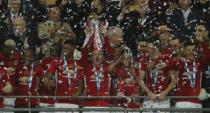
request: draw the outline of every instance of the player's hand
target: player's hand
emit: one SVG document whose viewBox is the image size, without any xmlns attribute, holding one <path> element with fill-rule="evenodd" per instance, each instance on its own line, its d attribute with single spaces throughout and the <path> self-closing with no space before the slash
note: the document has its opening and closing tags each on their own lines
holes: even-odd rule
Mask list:
<svg viewBox="0 0 210 113">
<path fill-rule="evenodd" d="M 203 87 L 200 91 L 199 96 L 198 94 L 198 99 L 202 101 L 205 100 L 209 99 L 208 98 L 208 94 L 204 88 Z"/>
<path fill-rule="evenodd" d="M 42 81 L 45 87 L 50 90 L 51 88 L 51 82 L 49 78 L 45 77 L 43 77 Z"/>
<path fill-rule="evenodd" d="M 12 92 L 13 90 L 13 88 L 11 84 L 10 83 L 6 83 L 6 84 L 3 88 L 2 90 L 4 94 L 5 92 L 7 94 Z"/>
<path fill-rule="evenodd" d="M 120 97 L 124 97 L 125 96 L 123 92 L 120 92 L 116 94 L 118 95 L 116 96 Z"/>
<path fill-rule="evenodd" d="M 149 99 L 153 101 L 154 101 L 158 98 L 157 94 L 155 94 L 151 92 L 149 92 L 148 95 Z"/>
<path fill-rule="evenodd" d="M 167 95 L 167 92 L 164 91 L 160 93 L 158 97 L 160 100 L 165 100 Z"/>
<path fill-rule="evenodd" d="M 74 53 L 73 55 L 75 60 L 80 60 L 82 56 L 81 53 L 81 51 L 80 51 L 76 49 L 75 48 Z"/>
</svg>

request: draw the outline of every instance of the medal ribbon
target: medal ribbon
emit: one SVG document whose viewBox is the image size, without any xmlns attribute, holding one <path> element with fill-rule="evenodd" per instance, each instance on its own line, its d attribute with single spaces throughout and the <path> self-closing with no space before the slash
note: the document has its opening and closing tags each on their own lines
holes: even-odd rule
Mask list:
<svg viewBox="0 0 210 113">
<path fill-rule="evenodd" d="M 74 79 L 76 79 L 78 70 L 77 67 L 77 63 L 78 62 L 74 61 Z"/>
<path fill-rule="evenodd" d="M 156 84 L 157 82 L 158 70 L 156 69 L 152 70 L 150 72 L 152 79 L 153 84 Z"/>
<path fill-rule="evenodd" d="M 132 80 L 135 80 L 135 78 L 132 72 L 130 72 L 129 68 L 125 68 L 126 72 Z"/>
<path fill-rule="evenodd" d="M 33 76 L 34 70 L 34 64 L 32 62 L 31 66 L 30 75 L 28 79 L 28 83 L 29 91 L 31 89 L 32 85 Z"/>
<path fill-rule="evenodd" d="M 185 68 L 187 72 L 187 75 L 190 81 L 191 86 L 194 87 L 195 87 L 195 83 L 196 71 L 196 64 L 194 60 L 193 64 L 193 68 L 192 71 L 190 71 L 187 63 L 185 59 Z"/>
<path fill-rule="evenodd" d="M 96 71 L 96 67 L 94 66 L 93 68 L 94 74 L 96 81 L 96 86 L 98 93 L 100 91 L 100 87 L 101 81 L 103 74 L 102 76 L 103 72 L 103 64 L 100 68 L 99 72 Z"/>
<path fill-rule="evenodd" d="M 70 74 L 67 61 L 65 56 L 63 57 L 64 63 L 64 67 L 67 74 L 68 85 L 70 86 L 71 85 L 71 81 Z"/>
</svg>

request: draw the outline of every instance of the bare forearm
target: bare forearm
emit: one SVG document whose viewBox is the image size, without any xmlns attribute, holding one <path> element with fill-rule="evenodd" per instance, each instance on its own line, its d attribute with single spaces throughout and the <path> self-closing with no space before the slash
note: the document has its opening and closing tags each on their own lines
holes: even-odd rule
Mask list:
<svg viewBox="0 0 210 113">
<path fill-rule="evenodd" d="M 151 92 L 144 82 L 143 80 L 139 80 L 139 84 L 140 86 L 143 90 L 144 91 L 148 94 L 150 92 Z"/>
<path fill-rule="evenodd" d="M 170 71 L 170 77 L 171 81 L 167 88 L 166 87 L 165 91 L 167 94 L 175 87 L 177 79 L 177 75 L 176 71 Z"/>
<path fill-rule="evenodd" d="M 167 94 L 174 88 L 176 84 L 176 80 L 172 80 L 174 81 L 171 81 L 167 88 L 166 87 L 165 91 Z"/>
<path fill-rule="evenodd" d="M 147 87 L 144 81 L 145 75 L 146 75 L 145 71 L 140 70 L 139 72 L 140 74 L 138 78 L 138 82 L 140 86 L 143 90 L 144 91 L 146 91 L 147 95 L 150 91 L 148 87 Z"/>
<path fill-rule="evenodd" d="M 38 93 L 39 90 L 40 82 L 41 81 L 40 78 L 38 78 L 35 91 L 36 91 L 37 95 L 39 95 L 39 91 Z"/>
<path fill-rule="evenodd" d="M 76 96 L 78 96 L 82 94 L 83 90 L 83 80 L 80 80 L 79 83 L 78 90 Z"/>
</svg>

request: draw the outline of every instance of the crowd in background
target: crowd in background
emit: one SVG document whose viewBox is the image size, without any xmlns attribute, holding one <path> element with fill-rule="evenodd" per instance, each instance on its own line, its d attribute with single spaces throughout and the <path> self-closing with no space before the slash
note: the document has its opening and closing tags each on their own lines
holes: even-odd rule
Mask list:
<svg viewBox="0 0 210 113">
<path fill-rule="evenodd" d="M 210 0 L 0 0 L 0 95 L 11 96 L 16 95 L 21 96 L 34 96 L 38 95 L 45 96 L 131 96 L 148 96 L 148 98 L 137 100 L 133 99 L 111 100 L 83 100 L 52 98 L 31 99 L 25 98 L 8 98 L 0 99 L 0 108 L 44 108 L 77 108 L 81 107 L 88 108 L 94 107 L 105 108 L 113 107 L 122 108 L 196 108 L 209 107 L 210 103 L 208 99 L 210 90 L 210 42 L 209 38 L 210 24 Z M 171 99 L 165 98 L 170 95 L 179 96 L 198 96 L 198 99 Z M 14 113 L 23 113 L 23 111 L 18 111 Z"/>
</svg>

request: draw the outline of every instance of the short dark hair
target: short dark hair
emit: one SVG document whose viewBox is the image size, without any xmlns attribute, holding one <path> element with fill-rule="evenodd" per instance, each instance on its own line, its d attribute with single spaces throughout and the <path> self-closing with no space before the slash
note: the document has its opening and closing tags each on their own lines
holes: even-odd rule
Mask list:
<svg viewBox="0 0 210 113">
<path fill-rule="evenodd" d="M 74 46 L 76 46 L 75 41 L 71 39 L 69 39 L 65 41 L 64 44 L 64 45 L 67 44 Z"/>
<path fill-rule="evenodd" d="M 60 43 L 54 43 L 51 48 L 50 52 L 52 52 L 49 54 L 53 55 L 52 54 L 55 56 L 61 56 L 61 53 L 62 47 Z"/>
<path fill-rule="evenodd" d="M 35 56 L 34 52 L 32 48 L 27 48 L 25 49 L 24 49 L 22 57 L 24 57 L 24 56 L 27 51 L 31 53 L 31 55 L 33 58 L 34 60 Z"/>
</svg>

